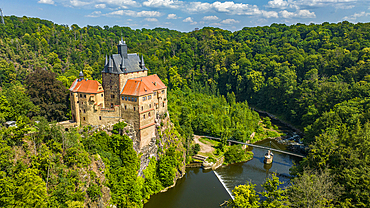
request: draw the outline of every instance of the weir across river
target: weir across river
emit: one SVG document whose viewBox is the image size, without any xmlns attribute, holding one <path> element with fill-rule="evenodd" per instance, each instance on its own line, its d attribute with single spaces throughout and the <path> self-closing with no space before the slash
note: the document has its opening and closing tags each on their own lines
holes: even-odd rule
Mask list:
<svg viewBox="0 0 370 208">
<path fill-rule="evenodd" d="M 279 152 L 285 154 L 294 156 L 302 158 L 306 157 L 305 156 L 298 154 L 293 153 L 285 151 L 272 148 L 268 147 L 261 146 L 247 143 L 242 142 L 234 140 L 227 140 L 227 142 L 238 143 L 236 144 L 241 144 L 257 148 L 265 149 L 270 150 L 277 152 Z M 209 139 L 216 140 L 220 141 L 222 139 L 220 138 L 208 136 L 202 136 L 200 137 L 204 137 Z"/>
</svg>

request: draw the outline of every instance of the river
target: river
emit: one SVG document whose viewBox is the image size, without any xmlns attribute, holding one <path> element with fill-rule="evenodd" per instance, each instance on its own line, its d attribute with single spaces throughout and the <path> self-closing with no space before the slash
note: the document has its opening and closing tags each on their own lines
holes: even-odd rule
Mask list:
<svg viewBox="0 0 370 208">
<path fill-rule="evenodd" d="M 260 191 L 264 190 L 261 186 L 272 173 L 277 173 L 281 181 L 285 182 L 284 186 L 289 185 L 289 169 L 292 167 L 293 163 L 297 163 L 301 159 L 292 156 L 276 152 L 274 152 L 274 159 L 272 165 L 267 165 L 263 163 L 264 156 L 266 150 L 255 148 L 251 150 L 254 152 L 254 157 L 251 161 L 234 164 L 220 168 L 215 171 L 206 171 L 200 168 L 188 168 L 184 177 L 178 180 L 176 186 L 163 193 L 159 193 L 151 197 L 148 203 L 144 204 L 144 208 L 186 208 L 190 207 L 194 208 L 213 207 L 217 207 L 225 201 L 229 200 L 231 191 L 236 186 L 247 183 L 245 182 L 250 180 L 253 184 L 257 184 L 256 191 Z M 271 141 L 271 147 L 277 149 L 286 150 L 285 146 L 278 144 L 273 140 L 265 140 L 255 143 L 255 144 L 263 146 L 269 146 Z"/>
</svg>

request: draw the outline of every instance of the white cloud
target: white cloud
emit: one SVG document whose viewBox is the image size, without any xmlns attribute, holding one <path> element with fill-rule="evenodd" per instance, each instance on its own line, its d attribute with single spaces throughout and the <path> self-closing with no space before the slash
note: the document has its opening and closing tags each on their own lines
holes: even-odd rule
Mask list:
<svg viewBox="0 0 370 208">
<path fill-rule="evenodd" d="M 284 11 L 280 11 L 280 15 L 282 15 L 282 17 L 288 19 L 294 17 L 295 17 L 295 13 L 293 12 L 289 12 L 286 10 L 282 10 Z"/>
<path fill-rule="evenodd" d="M 204 15 L 203 20 L 211 21 L 220 19 L 216 16 L 205 16 Z"/>
<path fill-rule="evenodd" d="M 177 18 L 176 14 L 168 14 L 167 19 L 177 19 Z"/>
<path fill-rule="evenodd" d="M 166 0 L 150 0 L 143 2 L 143 5 L 149 7 L 160 7 L 175 8 L 179 8 L 183 3 L 182 1 Z"/>
<path fill-rule="evenodd" d="M 79 7 L 87 5 L 91 3 L 92 2 L 85 2 L 77 0 L 70 0 L 71 5 L 77 7 Z"/>
<path fill-rule="evenodd" d="M 183 22 L 193 22 L 193 21 L 191 17 L 188 17 L 184 19 Z"/>
<path fill-rule="evenodd" d="M 220 22 L 223 24 L 235 24 L 240 22 L 240 21 L 233 19 L 226 19 Z"/>
<path fill-rule="evenodd" d="M 104 9 L 106 6 L 106 4 L 97 4 L 96 3 L 95 8 L 99 8 Z"/>
<path fill-rule="evenodd" d="M 133 16 L 142 17 L 158 17 L 162 15 L 160 12 L 156 11 L 142 11 L 140 12 L 139 12 L 135 15 Z"/>
<path fill-rule="evenodd" d="M 184 10 L 191 13 L 208 12 L 214 11 L 215 12 L 224 13 L 232 15 L 262 15 L 268 18 L 278 16 L 277 12 L 273 11 L 268 11 L 260 10 L 257 5 L 252 5 L 241 3 L 234 3 L 233 1 L 229 1 L 221 2 L 217 1 L 212 3 L 192 2 L 189 3 L 184 6 Z"/>
<path fill-rule="evenodd" d="M 88 17 L 97 17 L 101 16 L 101 11 L 95 11 L 90 14 L 85 16 Z"/>
<path fill-rule="evenodd" d="M 273 0 L 268 2 L 268 7 L 273 8 L 278 8 L 283 9 L 288 7 L 289 3 L 287 1 L 281 0 Z"/>
<path fill-rule="evenodd" d="M 194 22 L 190 23 L 190 25 L 194 25 L 199 24 L 197 22 Z"/>
<path fill-rule="evenodd" d="M 355 20 L 360 17 L 367 16 L 369 16 L 370 14 L 370 13 L 367 13 L 363 11 L 363 12 L 358 13 L 354 13 L 354 14 L 348 17 L 349 16 L 347 16 L 342 19 L 347 20 Z"/>
<path fill-rule="evenodd" d="M 297 17 L 304 18 L 316 18 L 316 16 L 314 12 L 310 12 L 309 10 L 299 10 L 298 15 L 297 13 Z"/>
<path fill-rule="evenodd" d="M 274 11 L 262 11 L 264 10 L 261 11 L 263 16 L 267 18 L 274 18 L 272 17 L 277 18 L 278 18 L 278 13 Z"/>
<path fill-rule="evenodd" d="M 361 0 L 270 0 L 266 6 L 266 7 L 283 9 L 290 8 L 294 8 L 298 10 L 302 7 L 304 8 L 311 7 L 320 7 L 331 6 L 337 8 L 345 9 L 349 9 L 354 7 L 354 3 L 355 3 Z"/>
<path fill-rule="evenodd" d="M 282 10 L 284 11 L 280 11 L 280 15 L 284 18 L 289 19 L 294 17 L 299 18 L 316 18 L 316 16 L 314 12 L 310 12 L 309 10 L 299 10 L 295 12 L 290 12 L 286 10 Z"/>
<path fill-rule="evenodd" d="M 145 18 L 146 21 L 153 22 L 157 22 L 159 20 L 155 18 Z"/>
<path fill-rule="evenodd" d="M 124 15 L 135 17 L 158 17 L 162 15 L 160 12 L 156 11 L 142 11 L 138 12 L 130 10 L 118 10 L 116 11 L 115 11 L 105 14 L 105 16 Z"/>
<path fill-rule="evenodd" d="M 54 1 L 52 0 L 40 0 L 36 3 L 49 4 L 54 4 Z"/>
</svg>

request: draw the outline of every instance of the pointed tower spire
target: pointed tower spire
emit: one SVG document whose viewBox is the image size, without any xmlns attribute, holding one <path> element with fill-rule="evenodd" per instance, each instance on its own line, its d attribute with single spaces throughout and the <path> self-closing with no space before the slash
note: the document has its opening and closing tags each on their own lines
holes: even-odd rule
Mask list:
<svg viewBox="0 0 370 208">
<path fill-rule="evenodd" d="M 145 69 L 145 65 L 143 56 L 142 54 L 141 61 L 141 68 L 144 69 Z"/>
<path fill-rule="evenodd" d="M 106 53 L 105 67 L 107 64 L 108 66 L 108 57 Z"/>
</svg>

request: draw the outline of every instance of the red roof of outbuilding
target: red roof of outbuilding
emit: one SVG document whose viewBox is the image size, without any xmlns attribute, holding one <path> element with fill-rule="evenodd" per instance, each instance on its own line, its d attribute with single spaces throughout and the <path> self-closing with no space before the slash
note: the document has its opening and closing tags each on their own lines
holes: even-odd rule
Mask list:
<svg viewBox="0 0 370 208">
<path fill-rule="evenodd" d="M 99 88 L 101 85 L 98 81 L 94 80 L 87 80 L 81 79 L 83 80 L 77 79 L 72 83 L 72 84 L 69 90 L 73 92 L 91 93 L 93 93 L 94 94 L 103 92 L 104 90 L 103 91 L 102 87 L 100 91 Z"/>
<path fill-rule="evenodd" d="M 121 94 L 137 96 L 139 96 L 151 93 L 154 91 L 167 88 L 164 84 L 156 74 L 149 76 L 131 79 L 127 80 L 126 84 L 122 90 Z"/>
</svg>

